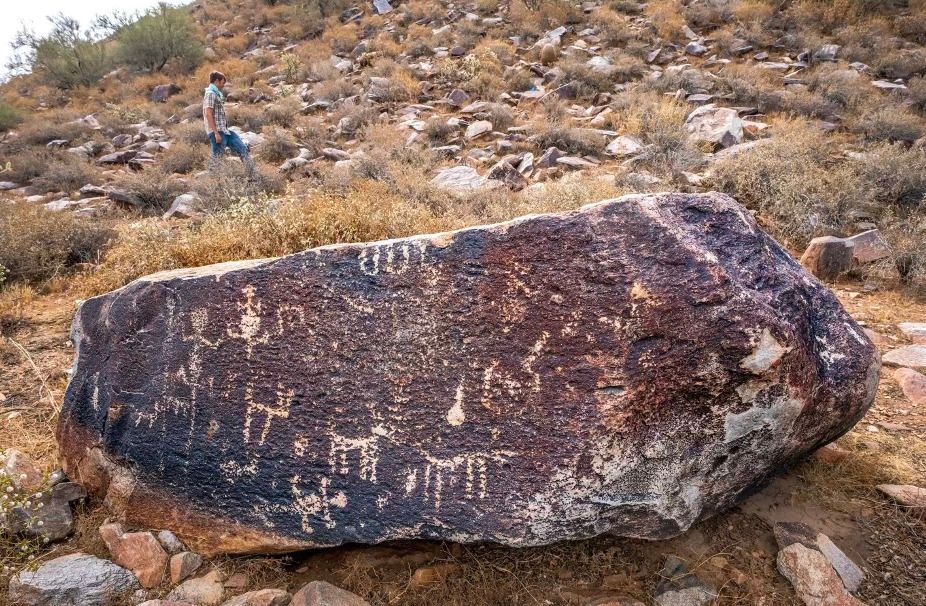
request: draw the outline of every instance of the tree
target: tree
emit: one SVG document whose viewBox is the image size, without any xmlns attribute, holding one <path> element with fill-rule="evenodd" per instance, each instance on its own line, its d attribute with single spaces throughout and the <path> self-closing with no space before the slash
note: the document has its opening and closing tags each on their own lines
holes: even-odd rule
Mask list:
<svg viewBox="0 0 926 606">
<path fill-rule="evenodd" d="M 97 22 L 102 27 L 112 31 L 118 43 L 117 57 L 120 62 L 134 69 L 154 72 L 163 70 L 171 61 L 175 61 L 182 70 L 192 70 L 203 60 L 204 49 L 195 24 L 187 9 L 180 7 L 176 8 L 162 3 L 135 18 L 122 14 L 101 18 Z"/>
<path fill-rule="evenodd" d="M 17 52 L 7 66 L 14 71 L 31 71 L 39 75 L 51 84 L 63 89 L 70 89 L 79 86 L 89 86 L 98 82 L 107 71 L 109 66 L 105 47 L 98 37 L 95 29 L 82 30 L 80 24 L 76 19 L 60 14 L 48 18 L 54 27 L 47 36 L 40 36 L 28 30 L 22 30 L 13 41 L 12 46 Z"/>
</svg>

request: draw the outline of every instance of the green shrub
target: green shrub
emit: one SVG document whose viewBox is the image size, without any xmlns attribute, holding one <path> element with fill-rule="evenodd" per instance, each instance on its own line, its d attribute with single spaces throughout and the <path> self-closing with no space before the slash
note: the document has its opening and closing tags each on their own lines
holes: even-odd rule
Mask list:
<svg viewBox="0 0 926 606">
<path fill-rule="evenodd" d="M 119 43 L 118 60 L 134 69 L 149 71 L 160 71 L 173 60 L 181 70 L 190 71 L 201 63 L 204 55 L 204 48 L 194 22 L 187 9 L 171 7 L 165 3 L 161 3 L 158 7 L 151 9 L 132 22 L 123 24 L 116 30 L 116 37 Z"/>
<path fill-rule="evenodd" d="M 60 14 L 48 18 L 53 27 L 49 34 L 41 36 L 27 30 L 20 31 L 13 43 L 14 47 L 22 49 L 21 53 L 9 63 L 9 67 L 16 69 L 29 69 L 54 86 L 64 89 L 70 89 L 80 86 L 89 86 L 97 83 L 109 69 L 109 63 L 105 47 L 99 40 L 94 29 L 82 31 L 79 22 L 75 19 Z"/>
<path fill-rule="evenodd" d="M 0 132 L 6 132 L 17 126 L 22 120 L 21 116 L 19 114 L 13 107 L 2 101 L 0 101 Z"/>
</svg>

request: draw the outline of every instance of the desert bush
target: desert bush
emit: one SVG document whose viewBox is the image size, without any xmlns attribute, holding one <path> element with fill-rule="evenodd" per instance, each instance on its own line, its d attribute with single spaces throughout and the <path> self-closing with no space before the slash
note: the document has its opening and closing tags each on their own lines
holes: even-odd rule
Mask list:
<svg viewBox="0 0 926 606">
<path fill-rule="evenodd" d="M 264 126 L 269 123 L 269 117 L 264 107 L 247 105 L 243 104 L 233 108 L 228 108 L 229 123 L 237 125 L 244 130 L 259 133 L 263 130 Z M 201 122 L 199 122 L 201 130 L 202 130 Z"/>
<path fill-rule="evenodd" d="M 33 121 L 24 126 L 19 132 L 19 136 L 16 142 L 21 144 L 43 146 L 54 140 L 66 140 L 73 145 L 77 145 L 89 132 L 87 125 L 74 122 L 57 122 L 60 116 L 50 115 L 39 120 Z"/>
<path fill-rule="evenodd" d="M 312 94 L 315 99 L 322 101 L 333 102 L 356 94 L 354 87 L 348 79 L 341 77 L 334 77 L 334 78 L 315 84 L 312 89 Z"/>
<path fill-rule="evenodd" d="M 907 83 L 908 89 L 907 97 L 913 108 L 922 113 L 926 113 L 926 77 L 914 77 Z"/>
<path fill-rule="evenodd" d="M 678 0 L 653 0 L 647 4 L 646 12 L 649 17 L 652 24 L 659 36 L 666 39 L 674 39 L 679 37 L 686 23 L 683 15 L 681 6 Z"/>
<path fill-rule="evenodd" d="M 91 164 L 84 159 L 70 154 L 64 153 L 49 156 L 49 160 L 39 176 L 33 179 L 32 183 L 33 187 L 42 192 L 51 192 L 55 191 L 72 192 L 89 183 L 96 184 L 101 181 L 98 173 Z"/>
<path fill-rule="evenodd" d="M 291 126 L 295 118 L 300 112 L 302 108 L 302 104 L 299 98 L 294 95 L 290 95 L 281 98 L 266 107 L 264 111 L 267 119 L 271 123 L 280 126 Z"/>
<path fill-rule="evenodd" d="M 729 22 L 733 16 L 733 3 L 729 0 L 706 0 L 696 3 L 688 3 L 684 11 L 684 18 L 690 24 L 698 28 L 717 27 Z"/>
<path fill-rule="evenodd" d="M 762 0 L 740 0 L 735 2 L 732 8 L 732 13 L 736 20 L 745 25 L 756 23 L 763 24 L 773 16 L 775 9 L 771 4 Z"/>
<path fill-rule="evenodd" d="M 303 64 L 299 57 L 293 53 L 284 53 L 281 57 L 281 64 L 282 74 L 286 79 L 286 81 L 291 83 L 297 81 L 302 73 L 304 68 Z"/>
<path fill-rule="evenodd" d="M 590 23 L 598 28 L 598 34 L 604 44 L 610 46 L 616 46 L 625 44 L 633 35 L 626 18 L 607 7 L 602 7 L 593 13 L 590 19 Z"/>
<path fill-rule="evenodd" d="M 135 194 L 143 203 L 143 210 L 150 212 L 157 213 L 167 210 L 175 198 L 187 190 L 183 184 L 173 179 L 160 168 L 124 173 L 112 181 L 114 188 Z"/>
<path fill-rule="evenodd" d="M 659 172 L 674 174 L 690 169 L 701 162 L 702 154 L 690 140 L 683 125 L 691 108 L 684 104 L 667 97 L 650 93 L 627 93 L 617 99 L 614 106 L 616 116 L 612 119 L 624 133 L 636 137 L 647 145 L 639 156 L 642 163 Z"/>
<path fill-rule="evenodd" d="M 760 146 L 717 162 L 711 186 L 729 194 L 748 207 L 758 211 L 760 220 L 775 236 L 796 248 L 803 248 L 811 238 L 822 235 L 840 234 L 845 224 L 846 213 L 866 197 L 860 192 L 860 183 L 852 166 L 833 158 L 839 144 L 821 131 L 798 123 L 782 125 L 776 136 Z"/>
<path fill-rule="evenodd" d="M 277 172 L 258 168 L 257 174 L 252 178 L 241 163 L 230 159 L 226 159 L 221 162 L 219 169 L 202 175 L 193 183 L 193 189 L 199 196 L 205 209 L 211 211 L 218 211 L 240 203 L 257 200 L 270 194 L 282 193 L 285 188 L 285 180 Z"/>
<path fill-rule="evenodd" d="M 22 122 L 22 118 L 19 113 L 10 105 L 4 101 L 0 101 L 0 132 L 6 132 L 16 127 Z"/>
<path fill-rule="evenodd" d="M 544 150 L 550 147 L 556 147 L 568 153 L 582 155 L 594 155 L 603 151 L 604 144 L 600 136 L 594 134 L 585 129 L 573 127 L 561 122 L 545 121 L 535 125 L 532 129 L 534 140 L 539 150 Z"/>
<path fill-rule="evenodd" d="M 160 71 L 173 61 L 182 71 L 190 71 L 202 62 L 204 49 L 194 20 L 186 7 L 172 7 L 163 2 L 157 6 L 140 15 L 133 17 L 118 15 L 105 21 L 104 25 L 114 31 L 116 39 L 119 43 L 117 57 L 122 63 L 134 69 L 150 71 Z"/>
<path fill-rule="evenodd" d="M 923 136 L 926 129 L 923 118 L 906 109 L 895 105 L 889 104 L 872 110 L 855 120 L 853 126 L 854 131 L 862 134 L 871 141 L 898 141 L 911 142 Z"/>
<path fill-rule="evenodd" d="M 866 152 L 860 159 L 855 162 L 857 172 L 863 186 L 867 191 L 866 197 L 870 202 L 874 216 L 887 207 L 892 207 L 897 214 L 906 215 L 926 210 L 926 151 L 919 149 L 912 149 L 902 144 L 892 144 L 882 143 Z"/>
<path fill-rule="evenodd" d="M 613 90 L 616 81 L 607 71 L 596 69 L 584 60 L 579 58 L 571 57 L 560 62 L 562 73 L 561 84 L 570 84 L 576 97 L 585 99 L 593 96 L 601 92 L 608 92 Z"/>
<path fill-rule="evenodd" d="M 166 174 L 186 174 L 203 168 L 205 164 L 205 159 L 210 150 L 205 144 L 205 137 L 202 129 L 198 129 L 199 139 L 197 143 L 192 143 L 182 140 L 174 141 L 169 148 L 160 156 L 159 168 Z"/>
<path fill-rule="evenodd" d="M 354 135 L 358 131 L 378 118 L 380 112 L 377 108 L 366 105 L 361 105 L 348 101 L 341 105 L 334 114 L 334 118 L 341 133 L 350 136 Z"/>
<path fill-rule="evenodd" d="M 865 99 L 870 96 L 871 88 L 865 85 L 860 74 L 854 70 L 838 69 L 834 66 L 827 65 L 808 76 L 807 82 L 811 90 L 821 95 L 824 101 L 834 103 L 845 108 L 853 108 L 857 106 Z"/>
<path fill-rule="evenodd" d="M 7 283 L 18 281 L 39 282 L 61 274 L 79 263 L 94 262 L 110 237 L 109 230 L 96 222 L 76 218 L 67 213 L 53 213 L 40 206 L 26 203 L 13 203 L 0 206 L 0 266 L 4 267 Z"/>
<path fill-rule="evenodd" d="M 89 86 L 97 83 L 107 71 L 110 63 L 106 53 L 105 45 L 100 42 L 97 30 L 82 30 L 78 20 L 60 14 L 48 18 L 52 25 L 52 31 L 46 35 L 40 35 L 25 29 L 19 33 L 13 43 L 14 47 L 22 50 L 8 65 L 15 69 L 28 69 L 37 74 L 50 84 L 62 89 L 70 89 L 80 86 Z"/>
<path fill-rule="evenodd" d="M 871 66 L 879 76 L 890 79 L 895 79 L 899 78 L 906 79 L 916 75 L 926 75 L 926 49 L 921 47 L 913 49 L 894 50 L 874 57 Z"/>
<path fill-rule="evenodd" d="M 0 265 L 0 337 L 11 334 L 12 330 L 24 321 L 26 311 L 31 305 L 37 296 L 35 290 L 31 285 L 23 283 L 12 284 L 4 288 L 4 270 Z"/>
<path fill-rule="evenodd" d="M 434 116 L 427 121 L 423 132 L 431 143 L 438 144 L 446 143 L 449 139 L 459 132 L 459 128 L 448 124 L 448 119 L 444 116 Z"/>
<path fill-rule="evenodd" d="M 51 153 L 43 149 L 28 148 L 0 155 L 0 164 L 9 169 L 3 172 L 3 179 L 20 184 L 27 184 L 37 177 L 41 176 L 51 157 Z"/>
<path fill-rule="evenodd" d="M 169 129 L 169 133 L 173 141 L 183 143 L 194 146 L 199 145 L 204 145 L 207 140 L 203 124 L 201 120 L 193 119 L 187 122 L 175 125 Z M 234 117 L 238 121 L 234 123 L 243 125 L 244 120 L 236 113 Z M 249 127 L 247 130 L 254 130 Z"/>
<path fill-rule="evenodd" d="M 281 163 L 290 158 L 295 157 L 299 150 L 299 147 L 295 140 L 284 129 L 274 128 L 264 133 L 265 140 L 260 147 L 260 155 L 263 160 L 272 163 Z"/>
</svg>

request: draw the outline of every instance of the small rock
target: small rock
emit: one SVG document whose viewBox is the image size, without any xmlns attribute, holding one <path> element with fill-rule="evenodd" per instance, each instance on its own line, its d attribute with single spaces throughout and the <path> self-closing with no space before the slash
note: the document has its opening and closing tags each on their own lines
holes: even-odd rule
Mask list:
<svg viewBox="0 0 926 606">
<path fill-rule="evenodd" d="M 837 55 L 841 47 L 836 44 L 824 44 L 813 54 L 814 59 L 821 61 L 827 61 L 831 62 L 836 60 Z"/>
<path fill-rule="evenodd" d="M 470 99 L 470 97 L 466 92 L 461 89 L 457 88 L 448 93 L 446 98 L 450 104 L 456 107 L 460 107 Z"/>
<path fill-rule="evenodd" d="M 293 595 L 290 606 L 370 606 L 365 600 L 354 594 L 323 581 L 314 581 L 309 583 Z"/>
<path fill-rule="evenodd" d="M 899 485 L 883 484 L 877 486 L 877 489 L 901 505 L 913 508 L 921 508 L 926 507 L 926 488 L 923 488 L 911 485 Z"/>
<path fill-rule="evenodd" d="M 43 477 L 41 471 L 28 455 L 19 450 L 10 448 L 4 451 L 2 459 L 3 466 L 0 470 L 0 475 L 5 475 L 16 490 L 29 493 L 39 491 L 43 485 Z"/>
<path fill-rule="evenodd" d="M 7 523 L 12 534 L 36 537 L 52 542 L 64 539 L 73 532 L 75 522 L 70 502 L 87 497 L 87 493 L 80 485 L 70 482 L 63 482 L 42 493 L 38 497 L 30 498 L 27 505 L 23 503 L 12 508 L 7 517 Z"/>
<path fill-rule="evenodd" d="M 657 606 L 702 606 L 712 603 L 718 595 L 715 589 L 702 581 L 696 576 L 690 573 L 685 563 L 680 559 L 674 556 L 668 556 L 660 573 L 660 580 L 656 588 L 654 602 Z"/>
<path fill-rule="evenodd" d="M 137 578 L 132 573 L 112 562 L 81 553 L 75 553 L 50 560 L 34 570 L 23 570 L 12 578 L 9 585 L 9 597 L 11 603 L 27 606 L 117 606 L 123 603 L 123 596 L 139 588 Z"/>
<path fill-rule="evenodd" d="M 167 600 L 190 602 L 198 606 L 218 606 L 224 600 L 225 589 L 223 583 L 224 577 L 218 570 L 214 570 L 204 576 L 187 580 L 172 590 L 167 596 Z"/>
<path fill-rule="evenodd" d="M 162 582 L 168 563 L 168 556 L 154 535 L 149 532 L 138 532 L 126 533 L 121 525 L 116 523 L 102 525 L 99 530 L 100 535 L 113 557 L 114 562 L 132 571 L 137 576 L 142 587 L 151 588 L 158 586 Z"/>
<path fill-rule="evenodd" d="M 182 552 L 184 549 L 184 545 L 174 533 L 169 530 L 161 530 L 156 537 L 167 552 L 172 555 Z"/>
<path fill-rule="evenodd" d="M 643 144 L 638 139 L 627 136 L 619 136 L 608 144 L 605 150 L 609 155 L 620 157 L 632 156 L 643 150 Z"/>
<path fill-rule="evenodd" d="M 840 447 L 834 443 L 830 443 L 817 450 L 813 455 L 814 459 L 829 465 L 833 465 L 843 462 L 851 453 L 851 452 Z"/>
<path fill-rule="evenodd" d="M 833 280 L 852 268 L 854 245 L 846 239 L 833 236 L 824 236 L 812 239 L 800 260 L 801 265 L 818 278 L 822 280 Z"/>
<path fill-rule="evenodd" d="M 556 159 L 557 164 L 566 166 L 572 168 L 584 168 L 597 166 L 595 164 L 583 158 L 572 156 L 563 156 Z"/>
<path fill-rule="evenodd" d="M 858 234 L 846 239 L 854 245 L 853 254 L 853 258 L 857 264 L 867 264 L 892 256 L 892 251 L 889 245 L 883 237 L 878 229 L 873 229 Z"/>
<path fill-rule="evenodd" d="M 886 353 L 882 358 L 882 362 L 886 364 L 891 365 L 912 368 L 926 368 L 926 344 L 915 344 L 894 349 Z"/>
<path fill-rule="evenodd" d="M 262 590 L 249 592 L 235 597 L 221 604 L 221 606 L 286 606 L 291 603 L 291 596 L 288 592 L 277 589 L 266 589 Z"/>
<path fill-rule="evenodd" d="M 801 599 L 808 606 L 864 606 L 864 604 L 852 596 L 845 587 L 842 581 L 825 556 L 819 551 L 807 547 L 800 543 L 794 543 L 778 551 L 777 568 L 790 582 Z"/>
<path fill-rule="evenodd" d="M 479 120 L 474 122 L 467 127 L 464 135 L 467 140 L 472 140 L 478 138 L 484 134 L 492 131 L 493 126 L 491 122 L 487 120 Z"/>
<path fill-rule="evenodd" d="M 172 96 L 183 91 L 178 85 L 174 83 L 162 84 L 154 87 L 150 96 L 151 102 L 164 103 Z"/>
<path fill-rule="evenodd" d="M 516 191 L 524 188 L 527 184 L 527 180 L 520 171 L 505 160 L 501 160 L 492 167 L 486 174 L 487 179 L 497 180 L 502 182 L 509 188 Z"/>
<path fill-rule="evenodd" d="M 896 369 L 892 375 L 899 385 L 905 397 L 915 406 L 922 406 L 926 407 L 926 376 L 910 368 L 902 367 Z"/>
<path fill-rule="evenodd" d="M 192 552 L 183 552 L 173 555 L 170 559 L 170 570 L 171 582 L 174 586 L 187 579 L 202 565 L 203 561 L 201 556 Z"/>
<path fill-rule="evenodd" d="M 484 177 L 480 176 L 474 168 L 463 165 L 443 169 L 429 182 L 434 186 L 449 191 L 460 194 L 464 194 L 482 190 L 487 188 L 487 181 Z"/>
<path fill-rule="evenodd" d="M 926 344 L 926 323 L 902 322 L 897 325 L 902 333 L 916 343 L 922 344 Z"/>
<path fill-rule="evenodd" d="M 103 164 L 125 164 L 134 159 L 138 154 L 138 152 L 131 150 L 124 150 L 102 156 L 98 159 L 98 163 Z"/>
<path fill-rule="evenodd" d="M 247 588 L 249 584 L 249 580 L 246 574 L 242 573 L 236 573 L 227 578 L 223 583 L 225 588 L 232 591 L 242 591 Z"/>
<path fill-rule="evenodd" d="M 14 189 L 18 189 L 19 185 L 13 182 L 7 181 L 0 181 L 0 191 L 8 191 Z"/>
<path fill-rule="evenodd" d="M 877 88 L 884 90 L 906 90 L 907 88 L 905 85 L 897 83 L 884 80 L 875 80 L 877 81 L 872 81 L 872 85 Z"/>
<path fill-rule="evenodd" d="M 536 166 L 540 168 L 550 168 L 556 165 L 557 160 L 565 155 L 566 153 L 556 147 L 550 147 L 544 152 L 536 162 Z"/>
<path fill-rule="evenodd" d="M 688 116 L 685 122 L 685 127 L 691 138 L 700 143 L 708 143 L 727 148 L 743 142 L 743 124 L 736 110 L 723 107 L 717 107 L 713 104 L 707 104 L 696 109 Z"/>
<path fill-rule="evenodd" d="M 338 161 L 349 160 L 351 157 L 349 153 L 338 149 L 328 147 L 330 148 L 323 148 L 321 151 L 322 156 L 330 160 L 334 161 Z"/>
<path fill-rule="evenodd" d="M 448 577 L 459 572 L 461 568 L 457 563 L 447 562 L 423 567 L 416 569 L 409 581 L 409 588 L 420 588 L 438 584 Z"/>
<path fill-rule="evenodd" d="M 690 55 L 697 56 L 701 56 L 707 53 L 708 48 L 696 41 L 692 41 L 687 44 L 685 48 L 685 52 Z"/>
<path fill-rule="evenodd" d="M 201 207 L 201 200 L 196 192 L 189 192 L 176 197 L 169 208 L 162 216 L 163 219 L 180 218 L 192 218 L 203 214 Z"/>
</svg>

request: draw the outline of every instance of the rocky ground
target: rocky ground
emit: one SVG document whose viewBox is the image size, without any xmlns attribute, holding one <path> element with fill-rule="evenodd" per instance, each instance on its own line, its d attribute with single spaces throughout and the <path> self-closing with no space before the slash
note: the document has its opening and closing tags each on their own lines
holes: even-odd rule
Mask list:
<svg viewBox="0 0 926 606">
<path fill-rule="evenodd" d="M 84 582 L 97 570 L 97 587 L 128 590 L 127 604 L 158 598 L 213 605 L 249 591 L 276 589 L 299 595 L 292 604 L 356 603 L 349 595 L 319 601 L 327 581 L 374 604 L 572 604 L 642 603 L 854 604 L 903 604 L 926 604 L 926 523 L 923 491 L 883 485 L 926 486 L 926 342 L 924 330 L 926 135 L 926 7 L 921 3 L 710 1 L 523 2 L 319 4 L 317 14 L 288 3 L 202 0 L 191 9 L 209 48 L 199 70 L 137 75 L 119 68 L 94 87 L 62 92 L 31 76 L 13 79 L 0 93 L 27 118 L 0 140 L 3 200 L 0 204 L 0 335 L 0 443 L 6 451 L 3 509 L 12 530 L 0 535 L 0 581 L 29 586 Z M 225 558 L 201 562 L 166 538 L 104 525 L 108 512 L 58 475 L 53 431 L 73 353 L 67 338 L 75 300 L 110 290 L 151 271 L 237 259 L 279 255 L 330 242 L 371 240 L 453 228 L 579 205 L 628 192 L 713 189 L 732 194 L 796 255 L 831 284 L 850 313 L 870 330 L 885 360 L 877 402 L 857 427 L 738 507 L 670 541 L 649 543 L 609 537 L 532 549 L 423 543 L 341 548 L 278 558 Z M 250 182 L 232 159 L 218 176 L 206 174 L 199 101 L 206 73 L 217 67 L 231 76 L 229 114 L 258 159 L 262 178 Z M 232 604 L 284 604 L 290 595 L 270 592 Z M 876 230 L 879 239 L 810 241 L 819 236 L 849 237 Z M 38 593 L 20 592 L 26 603 L 42 603 Z"/>
</svg>

